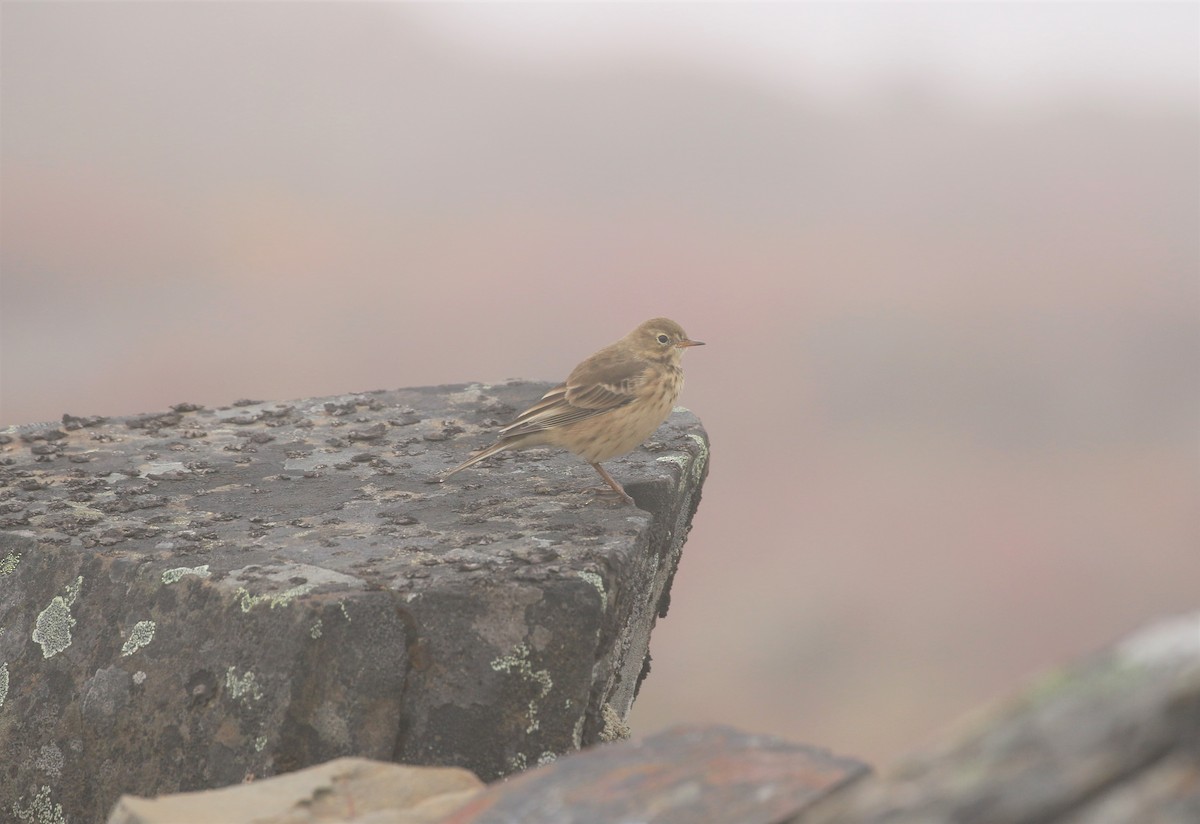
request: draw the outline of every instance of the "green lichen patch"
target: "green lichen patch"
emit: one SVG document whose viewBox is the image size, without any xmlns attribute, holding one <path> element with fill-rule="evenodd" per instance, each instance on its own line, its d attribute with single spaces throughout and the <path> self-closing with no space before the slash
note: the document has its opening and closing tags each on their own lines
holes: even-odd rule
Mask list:
<svg viewBox="0 0 1200 824">
<path fill-rule="evenodd" d="M 20 553 L 8 552 L 0 561 L 0 576 L 5 576 L 14 572 L 21 558 Z"/>
<path fill-rule="evenodd" d="M 322 636 L 322 631 L 323 621 L 319 617 L 310 629 L 310 638 L 317 639 Z"/>
<path fill-rule="evenodd" d="M 285 606 L 295 599 L 314 589 L 317 585 L 310 583 L 304 583 L 291 588 L 281 593 L 266 593 L 258 595 L 251 594 L 246 588 L 239 587 L 235 593 L 235 598 L 243 612 L 248 612 L 255 607 L 266 602 L 273 609 L 279 606 Z"/>
<path fill-rule="evenodd" d="M 261 687 L 257 682 L 256 675 L 250 670 L 240 676 L 237 674 L 236 667 L 230 666 L 226 672 L 225 687 L 234 700 L 245 701 L 249 699 L 260 700 L 263 696 Z"/>
<path fill-rule="evenodd" d="M 139 621 L 134 626 L 128 639 L 123 646 L 121 652 L 123 657 L 131 655 L 139 649 L 149 644 L 153 638 L 156 626 L 155 621 Z"/>
<path fill-rule="evenodd" d="M 687 437 L 697 444 L 698 449 L 698 453 L 693 464 L 693 476 L 698 481 L 709 459 L 709 447 L 705 438 L 695 433 L 689 433 Z"/>
<path fill-rule="evenodd" d="M 6 699 L 9 685 L 9 675 L 7 666 L 7 662 L 0 664 L 0 707 L 2 707 Z"/>
<path fill-rule="evenodd" d="M 71 643 L 71 629 L 76 623 L 70 612 L 70 608 L 74 603 L 78 596 L 83 580 L 80 575 L 71 585 L 65 586 L 63 595 L 54 597 L 46 608 L 38 615 L 31 638 L 42 647 L 44 659 L 50 658 L 66 649 Z"/>
<path fill-rule="evenodd" d="M 514 673 L 523 680 L 535 684 L 539 687 L 539 695 L 530 701 L 528 707 L 528 725 L 525 733 L 531 734 L 539 729 L 540 723 L 537 716 L 538 712 L 537 702 L 546 697 L 554 686 L 549 672 L 545 669 L 534 671 L 530 662 L 528 646 L 523 643 L 514 647 L 510 654 L 493 660 L 490 665 L 494 671 L 509 673 Z"/>
<path fill-rule="evenodd" d="M 605 611 L 607 607 L 607 595 L 603 579 L 598 573 L 583 571 L 578 571 L 577 576 L 594 587 L 600 595 L 601 603 L 601 612 Z"/>
<path fill-rule="evenodd" d="M 161 579 L 164 584 L 173 584 L 187 576 L 196 576 L 202 578 L 207 578 L 211 575 L 208 563 L 194 567 L 179 567 L 166 570 L 161 574 Z"/>
</svg>

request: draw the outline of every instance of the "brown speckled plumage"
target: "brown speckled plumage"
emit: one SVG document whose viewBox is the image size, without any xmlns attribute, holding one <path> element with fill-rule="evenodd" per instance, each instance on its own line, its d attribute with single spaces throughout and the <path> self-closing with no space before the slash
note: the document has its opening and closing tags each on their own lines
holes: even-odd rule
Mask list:
<svg viewBox="0 0 1200 824">
<path fill-rule="evenodd" d="M 576 366 L 564 383 L 554 388 L 502 430 L 497 442 L 443 475 L 443 479 L 500 451 L 538 446 L 559 446 L 590 463 L 611 487 L 630 501 L 623 488 L 600 466 L 600 462 L 632 451 L 654 432 L 671 411 L 684 383 L 680 364 L 684 348 L 703 344 L 689 339 L 680 325 L 666 318 L 656 318 L 645 322 L 617 342 L 600 350 Z"/>
</svg>

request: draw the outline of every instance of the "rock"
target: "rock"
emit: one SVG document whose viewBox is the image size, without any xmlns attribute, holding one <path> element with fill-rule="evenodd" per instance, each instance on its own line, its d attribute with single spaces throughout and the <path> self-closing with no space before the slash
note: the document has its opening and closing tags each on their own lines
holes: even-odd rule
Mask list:
<svg viewBox="0 0 1200 824">
<path fill-rule="evenodd" d="M 1200 612 L 1154 625 L 1108 650 L 1063 671 L 1050 674 L 932 750 L 826 801 L 794 820 L 795 824 L 885 824 L 1193 824 L 1200 821 Z"/>
<path fill-rule="evenodd" d="M 768 736 L 746 734 L 722 727 L 676 728 L 643 740 L 603 745 L 559 759 L 553 763 L 491 787 L 448 816 L 442 824 L 568 824 L 606 824 L 623 821 L 651 824 L 772 824 L 800 812 L 821 797 L 863 777 L 869 770 L 861 763 Z"/>
<path fill-rule="evenodd" d="M 310 824 L 345 821 L 396 824 L 433 824 L 463 804 L 480 791 L 484 784 L 470 772 L 459 768 L 411 767 L 356 758 L 341 758 L 281 776 L 216 790 L 168 795 L 153 799 L 123 795 L 108 818 L 108 824 Z"/>
<path fill-rule="evenodd" d="M 120 794 L 151 795 L 229 785 L 288 772 L 347 754 L 414 764 L 464 766 L 489 781 L 597 741 L 620 736 L 645 665 L 651 628 L 662 613 L 707 468 L 707 437 L 694 416 L 679 409 L 655 435 L 653 446 L 607 464 L 639 506 L 580 491 L 600 485 L 591 467 L 559 451 L 502 454 L 439 485 L 426 481 L 492 440 L 496 408 L 521 408 L 549 387 L 517 382 L 499 386 L 459 385 L 277 403 L 246 401 L 224 410 L 178 405 L 168 413 L 112 419 L 62 431 L 50 424 L 4 431 L 0 454 L 0 812 L 46 805 L 73 820 L 100 821 Z"/>
</svg>

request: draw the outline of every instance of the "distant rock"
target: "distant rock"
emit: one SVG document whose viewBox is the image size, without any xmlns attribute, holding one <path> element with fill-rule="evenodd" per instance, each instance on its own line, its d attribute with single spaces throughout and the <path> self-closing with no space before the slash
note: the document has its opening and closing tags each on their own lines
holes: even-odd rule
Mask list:
<svg viewBox="0 0 1200 824">
<path fill-rule="evenodd" d="M 1151 824 L 1195 824 L 1200 821 L 1200 612 L 1162 621 L 1072 666 L 1043 676 L 1023 691 L 973 719 L 969 726 L 946 737 L 943 743 L 822 802 L 788 824 Z"/>
</svg>

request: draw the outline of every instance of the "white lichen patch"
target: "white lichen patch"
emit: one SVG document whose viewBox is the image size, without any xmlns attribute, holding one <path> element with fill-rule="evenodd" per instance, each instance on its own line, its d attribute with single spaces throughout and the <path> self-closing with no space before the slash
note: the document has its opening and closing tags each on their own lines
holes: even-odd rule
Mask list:
<svg viewBox="0 0 1200 824">
<path fill-rule="evenodd" d="M 139 621 L 133 626 L 128 639 L 123 646 L 121 651 L 122 657 L 130 656 L 139 649 L 149 644 L 152 640 L 156 629 L 155 621 Z"/>
<path fill-rule="evenodd" d="M 196 576 L 202 578 L 207 578 L 211 576 L 209 565 L 204 564 L 196 567 L 181 567 L 169 569 L 164 571 L 161 576 L 162 583 L 168 585 L 176 583 L 184 577 L 189 576 Z"/>
<path fill-rule="evenodd" d="M 544 751 L 539 757 L 537 761 L 537 766 L 544 766 L 553 762 L 557 759 L 557 755 L 555 753 L 548 751 Z"/>
<path fill-rule="evenodd" d="M 309 633 L 311 638 L 316 639 L 320 638 L 322 635 L 322 630 L 323 622 L 319 617 L 311 627 Z"/>
<path fill-rule="evenodd" d="M 8 552 L 0 561 L 0 576 L 5 576 L 14 572 L 21 558 L 20 553 Z"/>
<path fill-rule="evenodd" d="M 316 455 L 303 457 L 289 458 L 284 462 L 283 467 L 284 471 L 308 471 L 315 470 L 323 466 L 328 464 L 328 455 Z"/>
<path fill-rule="evenodd" d="M 51 787 L 43 785 L 28 803 L 27 806 L 23 805 L 24 797 L 13 804 L 11 810 L 17 821 L 27 824 L 66 824 L 67 821 L 63 813 L 61 804 L 53 803 L 50 798 Z"/>
<path fill-rule="evenodd" d="M 75 514 L 79 516 L 90 516 L 97 519 L 102 519 L 106 516 L 103 511 L 83 502 L 67 501 L 66 503 Z M 110 500 L 115 497 L 115 493 L 111 492 L 101 493 L 98 497 Z M 125 481 L 129 480 L 128 476 L 121 474 L 119 476 L 120 480 Z"/>
<path fill-rule="evenodd" d="M 254 673 L 251 670 L 240 676 L 237 674 L 236 667 L 230 666 L 227 670 L 225 682 L 225 688 L 233 699 L 241 701 L 245 699 L 261 700 L 263 693 Z"/>
<path fill-rule="evenodd" d="M 268 741 L 267 736 L 258 736 L 254 741 L 254 748 L 255 752 L 262 752 L 266 745 Z"/>
<path fill-rule="evenodd" d="M 312 726 L 319 734 L 321 740 L 327 742 L 334 747 L 345 751 L 353 748 L 353 736 L 348 721 L 341 707 L 332 701 L 324 701 L 317 708 L 312 717 Z"/>
<path fill-rule="evenodd" d="M 138 469 L 139 474 L 143 477 L 153 474 L 158 475 L 166 474 L 170 473 L 175 474 L 193 474 L 192 470 L 189 469 L 184 462 L 176 461 L 153 461 L 141 465 Z"/>
<path fill-rule="evenodd" d="M 664 463 L 671 463 L 679 467 L 680 470 L 677 485 L 677 489 L 682 489 L 686 481 L 687 470 L 688 466 L 688 457 L 684 455 L 668 455 L 656 457 L 656 461 Z"/>
<path fill-rule="evenodd" d="M 57 745 L 52 743 L 41 746 L 37 757 L 34 762 L 34 768 L 48 774 L 51 778 L 56 779 L 60 778 L 65 761 L 63 754 Z"/>
<path fill-rule="evenodd" d="M 139 670 L 134 673 L 132 677 L 134 684 L 139 685 L 143 684 L 146 681 L 147 675 L 144 671 Z"/>
<path fill-rule="evenodd" d="M 610 742 L 629 738 L 632 730 L 611 704 L 605 703 L 602 708 L 602 714 L 603 726 L 599 733 L 600 740 L 604 742 Z"/>
<path fill-rule="evenodd" d="M 583 571 L 578 571 L 577 576 L 594 587 L 600 595 L 601 603 L 601 610 L 605 611 L 607 607 L 607 595 L 603 579 L 598 573 Z"/>
<path fill-rule="evenodd" d="M 43 656 L 47 659 L 61 652 L 71 645 L 71 629 L 76 623 L 70 612 L 70 608 L 74 603 L 78 596 L 83 580 L 80 575 L 72 584 L 65 587 L 63 595 L 54 597 L 46 608 L 38 615 L 31 638 L 42 647 Z"/>
<path fill-rule="evenodd" d="M 549 672 L 545 669 L 534 671 L 529 660 L 529 647 L 522 643 L 514 647 L 510 654 L 493 660 L 490 665 L 494 671 L 515 674 L 523 680 L 538 686 L 539 690 L 538 696 L 530 701 L 528 707 L 528 723 L 526 733 L 531 734 L 539 729 L 540 723 L 537 717 L 538 702 L 546 697 L 554 686 Z"/>
<path fill-rule="evenodd" d="M 582 741 L 583 729 L 586 719 L 586 714 L 581 714 L 574 725 L 572 735 L 572 743 L 575 750 L 582 749 Z"/>
<path fill-rule="evenodd" d="M 655 459 L 660 462 L 675 464 L 680 467 L 681 473 L 679 481 L 681 487 L 690 464 L 690 472 L 694 482 L 698 482 L 708 461 L 709 449 L 708 444 L 702 436 L 690 432 L 687 437 L 697 444 L 698 452 L 694 457 L 688 454 L 659 456 Z"/>
<path fill-rule="evenodd" d="M 492 389 L 491 385 L 475 383 L 468 386 L 460 392 L 450 393 L 447 397 L 448 402 L 453 405 L 464 405 L 474 407 L 479 405 L 482 401 L 486 400 L 485 395 L 485 391 Z"/>
<path fill-rule="evenodd" d="M 3 707 L 7 694 L 9 686 L 9 674 L 7 666 L 7 662 L 0 663 L 0 707 Z"/>
</svg>

